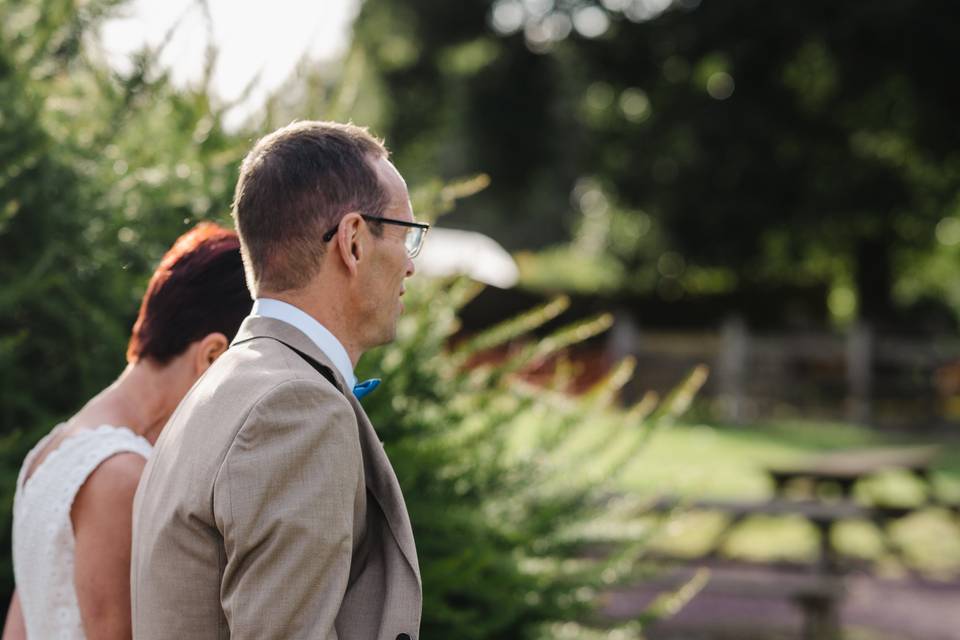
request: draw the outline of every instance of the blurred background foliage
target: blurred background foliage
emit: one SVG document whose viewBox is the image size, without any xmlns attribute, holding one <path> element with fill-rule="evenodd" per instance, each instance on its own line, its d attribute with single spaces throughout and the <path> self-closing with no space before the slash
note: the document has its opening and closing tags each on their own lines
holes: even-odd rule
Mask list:
<svg viewBox="0 0 960 640">
<path fill-rule="evenodd" d="M 23 455 L 39 437 L 109 382 L 122 367 L 125 342 L 150 270 L 175 237 L 198 220 L 226 221 L 238 164 L 254 138 L 295 118 L 351 119 L 384 136 L 424 218 L 451 210 L 442 224 L 485 232 L 516 253 L 525 290 L 592 295 L 606 304 L 703 300 L 739 300 L 738 312 L 766 316 L 785 326 L 840 326 L 858 320 L 904 332 L 954 333 L 960 305 L 960 135 L 955 116 L 960 89 L 946 74 L 960 20 L 960 6 L 947 0 L 882 0 L 870 3 L 661 0 L 369 0 L 360 7 L 351 48 L 340 61 L 303 61 L 286 84 L 240 128 L 223 125 L 232 107 L 208 89 L 218 52 L 207 50 L 205 79 L 191 88 L 174 87 L 158 60 L 160 48 L 140 51 L 128 72 L 109 68 L 97 34 L 101 22 L 124 6 L 120 0 L 0 0 L 0 521 L 8 523 L 16 473 Z M 645 418 L 652 401 L 625 412 L 608 407 L 632 365 L 623 362 L 578 402 L 560 393 L 570 372 L 560 365 L 546 392 L 534 394 L 508 376 L 565 344 L 592 336 L 606 321 L 601 317 L 557 336 L 541 324 L 565 304 L 553 303 L 471 347 L 488 349 L 539 330 L 512 358 L 477 369 L 449 338 L 457 332 L 457 311 L 472 295 L 469 284 L 428 282 L 412 292 L 399 343 L 369 356 L 362 366 L 391 380 L 369 403 L 409 499 L 425 573 L 425 637 L 532 637 L 551 621 L 573 620 L 587 611 L 591 590 L 622 575 L 617 556 L 601 567 L 570 564 L 585 521 L 597 520 L 598 478 L 613 478 L 665 414 Z M 626 485 L 656 484 L 667 453 Z M 720 316 L 673 317 L 675 323 L 717 322 Z M 0 555 L 0 580 L 11 587 L 10 561 Z M 9 526 L 0 530 L 0 548 L 9 549 Z M 589 458 L 569 449 L 572 440 L 588 448 Z"/>
<path fill-rule="evenodd" d="M 957 205 L 960 180 L 960 133 L 953 117 L 960 91 L 942 75 L 960 15 L 954 2 L 894 0 L 849 6 L 820 0 L 786 6 L 750 0 L 702 3 L 697 0 L 510 0 L 458 2 L 381 0 L 364 4 L 356 25 L 355 50 L 363 53 L 370 96 L 379 103 L 377 124 L 414 180 L 438 166 L 446 177 L 483 170 L 492 176 L 492 188 L 459 208 L 448 223 L 484 231 L 515 250 L 553 247 L 523 262 L 525 279 L 533 287 L 589 289 L 616 294 L 656 296 L 667 301 L 737 291 L 808 288 L 828 297 L 828 315 L 806 319 L 809 324 L 845 323 L 857 319 L 900 330 L 953 328 L 957 311 L 955 257 L 960 240 Z"/>
</svg>

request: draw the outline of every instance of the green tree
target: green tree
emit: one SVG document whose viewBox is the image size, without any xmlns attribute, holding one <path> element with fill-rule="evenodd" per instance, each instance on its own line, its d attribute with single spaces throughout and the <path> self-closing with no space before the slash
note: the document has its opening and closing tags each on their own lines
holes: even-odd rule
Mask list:
<svg viewBox="0 0 960 640">
<path fill-rule="evenodd" d="M 111 381 L 123 369 L 125 344 L 149 273 L 173 239 L 198 219 L 226 219 L 237 166 L 248 144 L 243 136 L 225 132 L 221 125 L 223 108 L 215 105 L 204 89 L 177 92 L 154 64 L 155 52 L 143 51 L 129 74 L 119 75 L 105 67 L 96 47 L 96 28 L 118 5 L 109 1 L 77 2 L 58 0 L 30 3 L 0 0 L 0 151 L 5 159 L 0 175 L 0 421 L 3 522 L 9 522 L 9 510 L 20 461 L 30 446 L 45 432 Z M 5 553 L 1 567 L 4 586 L 10 585 L 9 558 Z M 0 545 L 9 549 L 9 527 L 3 528 Z"/>
<path fill-rule="evenodd" d="M 585 177 L 593 181 L 628 222 L 611 221 L 606 250 L 619 258 L 629 284 L 681 292 L 705 272 L 726 289 L 813 283 L 848 283 L 856 293 L 862 318 L 883 323 L 897 320 L 895 289 L 921 295 L 909 266 L 937 247 L 933 226 L 956 215 L 960 165 L 957 129 L 952 117 L 960 96 L 945 74 L 960 13 L 955 3 L 888 0 L 862 5 L 818 1 L 786 6 L 747 0 L 732 2 L 522 2 L 509 0 L 450 3 L 381 1 L 364 4 L 356 31 L 389 106 L 384 124 L 401 160 L 416 166 L 439 166 L 455 174 L 483 169 L 491 175 L 494 187 L 456 213 L 456 224 L 482 229 L 514 248 L 548 245 L 573 235 L 582 203 L 566 198 Z M 663 232 L 657 252 L 647 250 L 650 240 L 640 233 L 632 250 L 614 225 L 639 226 Z M 679 268 L 656 268 L 665 252 L 680 255 Z"/>
</svg>

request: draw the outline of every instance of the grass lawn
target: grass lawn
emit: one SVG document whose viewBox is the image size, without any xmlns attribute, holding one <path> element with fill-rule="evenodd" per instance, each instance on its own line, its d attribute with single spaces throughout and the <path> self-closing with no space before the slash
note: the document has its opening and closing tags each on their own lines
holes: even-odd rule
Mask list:
<svg viewBox="0 0 960 640">
<path fill-rule="evenodd" d="M 678 495 L 691 498 L 766 499 L 772 495 L 772 485 L 763 471 L 765 465 L 789 462 L 813 453 L 853 447 L 886 446 L 894 444 L 938 443 L 930 439 L 883 435 L 869 429 L 845 424 L 786 421 L 750 427 L 740 427 L 710 424 L 679 424 L 657 432 L 642 452 L 627 465 L 618 481 L 624 491 L 645 495 Z M 934 577 L 960 574 L 960 518 L 946 510 L 926 508 L 890 525 L 885 533 L 869 522 L 852 521 L 839 523 L 834 531 L 836 547 L 846 555 L 870 561 L 880 573 L 896 574 L 910 568 Z M 782 560 L 810 561 L 816 556 L 816 529 L 802 518 L 754 517 L 737 526 L 720 551 L 722 555 L 759 561 Z M 677 516 L 653 538 L 656 549 L 683 556 L 695 556 L 709 550 L 727 520 L 719 513 L 693 512 Z M 854 491 L 858 501 L 918 505 L 924 501 L 923 485 L 907 474 L 889 473 L 859 484 Z M 943 448 L 933 476 L 938 495 L 952 502 L 960 502 L 960 439 L 939 443 Z"/>
</svg>

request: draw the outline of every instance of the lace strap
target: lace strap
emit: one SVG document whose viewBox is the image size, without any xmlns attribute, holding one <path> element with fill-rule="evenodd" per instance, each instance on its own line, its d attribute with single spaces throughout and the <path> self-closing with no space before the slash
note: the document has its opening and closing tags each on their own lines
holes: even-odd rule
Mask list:
<svg viewBox="0 0 960 640">
<path fill-rule="evenodd" d="M 16 489 L 19 493 L 25 482 L 27 473 L 31 469 L 36 458 L 49 442 L 65 427 L 65 423 L 59 423 L 49 432 L 38 441 L 28 453 L 24 460 L 18 473 Z"/>
<path fill-rule="evenodd" d="M 145 458 L 149 457 L 152 447 L 144 438 L 133 433 L 128 429 L 104 425 L 92 430 L 82 432 L 64 439 L 55 451 L 51 452 L 43 465 L 56 462 L 59 489 L 69 496 L 71 502 L 76 493 L 95 469 L 107 459 L 116 454 L 130 452 L 138 454 Z M 55 462 L 53 456 L 58 458 Z"/>
</svg>

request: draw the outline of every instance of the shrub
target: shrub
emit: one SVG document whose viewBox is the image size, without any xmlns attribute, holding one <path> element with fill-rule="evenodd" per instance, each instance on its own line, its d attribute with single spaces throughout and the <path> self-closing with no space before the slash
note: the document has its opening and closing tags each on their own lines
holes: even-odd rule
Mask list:
<svg viewBox="0 0 960 640">
<path fill-rule="evenodd" d="M 612 320 L 605 315 L 569 326 L 536 341 L 529 333 L 560 314 L 568 303 L 563 297 L 452 347 L 450 343 L 458 328 L 456 313 L 479 289 L 466 280 L 451 282 L 418 282 L 407 291 L 408 313 L 401 320 L 396 342 L 366 355 L 360 373 L 383 377 L 385 385 L 363 402 L 387 449 L 403 487 L 418 546 L 424 589 L 423 637 L 464 639 L 531 638 L 558 633 L 557 624 L 568 633 L 575 623 L 591 619 L 597 591 L 629 575 L 645 544 L 643 539 L 619 546 L 617 552 L 597 562 L 581 559 L 589 527 L 609 516 L 609 496 L 618 470 L 634 458 L 652 432 L 685 408 L 706 373 L 699 369 L 658 407 L 652 395 L 628 411 L 612 406 L 618 390 L 629 380 L 634 362 L 622 361 L 581 397 L 563 394 L 571 366 L 558 365 L 552 384 L 542 389 L 524 383 L 518 372 L 606 329 Z M 510 341 L 522 343 L 506 361 L 475 367 L 466 366 L 474 354 Z"/>
</svg>

